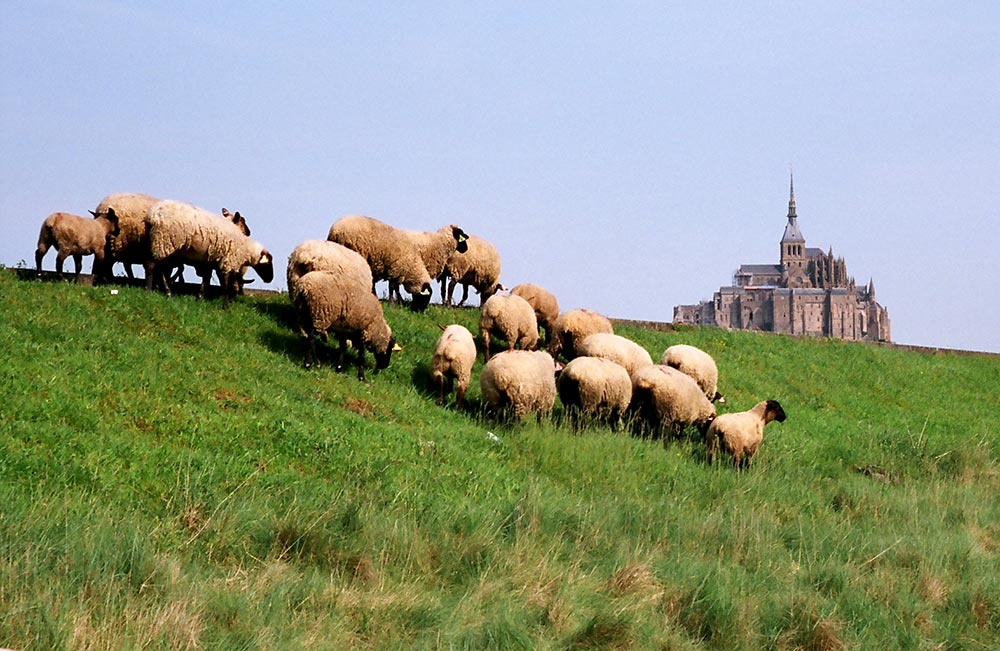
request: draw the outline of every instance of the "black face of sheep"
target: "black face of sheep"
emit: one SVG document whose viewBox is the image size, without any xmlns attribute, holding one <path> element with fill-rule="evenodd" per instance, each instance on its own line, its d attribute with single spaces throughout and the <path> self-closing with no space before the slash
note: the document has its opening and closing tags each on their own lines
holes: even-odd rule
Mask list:
<svg viewBox="0 0 1000 651">
<path fill-rule="evenodd" d="M 766 422 L 774 421 L 783 422 L 786 420 L 786 415 L 781 405 L 776 400 L 768 400 L 765 409 L 765 418 Z"/>
<path fill-rule="evenodd" d="M 431 298 L 431 289 L 428 283 L 421 292 L 413 294 L 409 306 L 412 311 L 417 312 L 422 312 L 427 309 Z"/>
<path fill-rule="evenodd" d="M 265 250 L 257 264 L 253 265 L 254 270 L 263 282 L 269 283 L 273 280 L 274 272 L 272 256 Z"/>
<path fill-rule="evenodd" d="M 460 228 L 454 225 L 452 228 L 454 238 L 456 239 L 456 249 L 459 253 L 463 253 L 467 252 L 468 248 L 467 240 L 468 238 L 467 234 Z"/>
<path fill-rule="evenodd" d="M 390 338 L 389 344 L 386 349 L 386 350 L 380 353 L 376 352 L 374 355 L 375 360 L 376 370 L 383 370 L 389 366 L 392 353 L 396 350 L 400 350 L 394 338 Z"/>
</svg>

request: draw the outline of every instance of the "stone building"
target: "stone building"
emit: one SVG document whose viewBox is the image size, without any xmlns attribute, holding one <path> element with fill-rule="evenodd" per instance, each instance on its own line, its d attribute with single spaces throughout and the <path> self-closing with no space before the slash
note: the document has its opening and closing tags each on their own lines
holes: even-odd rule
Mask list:
<svg viewBox="0 0 1000 651">
<path fill-rule="evenodd" d="M 703 301 L 695 305 L 681 305 L 674 308 L 674 323 L 710 325 L 731 329 L 757 330 L 789 334 L 871 341 L 891 341 L 890 321 L 886 308 L 877 303 L 873 281 L 860 288 L 856 287 L 854 279 L 848 275 L 845 259 L 834 257 L 832 247 L 825 253 L 819 248 L 808 248 L 797 221 L 794 187 L 792 179 L 786 227 L 780 242 L 779 264 L 743 264 L 735 272 L 731 286 L 719 288 L 711 301 Z"/>
</svg>

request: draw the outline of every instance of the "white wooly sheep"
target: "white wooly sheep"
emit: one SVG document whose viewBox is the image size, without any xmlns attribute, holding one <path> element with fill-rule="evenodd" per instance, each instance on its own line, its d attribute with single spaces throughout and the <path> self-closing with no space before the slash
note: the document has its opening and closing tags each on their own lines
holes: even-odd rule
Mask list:
<svg viewBox="0 0 1000 651">
<path fill-rule="evenodd" d="M 468 250 L 468 237 L 462 229 L 456 225 L 444 226 L 435 232 L 408 230 L 402 231 L 418 252 L 432 281 L 441 277 L 451 255 L 462 255 Z M 389 282 L 389 300 L 401 300 L 398 283 Z M 444 294 L 442 289 L 442 303 L 444 298 Z"/>
<path fill-rule="evenodd" d="M 766 400 L 758 403 L 748 411 L 718 415 L 708 428 L 705 435 L 705 440 L 710 462 L 714 462 L 716 454 L 720 447 L 725 452 L 731 455 L 737 468 L 749 465 L 750 461 L 761 445 L 765 426 L 772 421 L 785 422 L 786 415 L 781 405 L 776 400 Z"/>
<path fill-rule="evenodd" d="M 431 278 L 417 248 L 404 231 L 367 216 L 352 215 L 341 218 L 331 226 L 327 239 L 345 246 L 359 253 L 369 263 L 375 283 L 384 280 L 401 285 L 412 297 L 411 308 L 415 310 L 425 310 L 431 295 Z M 462 249 L 466 243 L 460 239 L 465 235 L 458 227 L 452 227 L 451 241 L 456 250 Z"/>
<path fill-rule="evenodd" d="M 331 271 L 351 277 L 371 288 L 373 283 L 372 272 L 366 260 L 358 253 L 342 245 L 326 240 L 306 240 L 297 245 L 289 257 L 286 273 L 287 286 L 290 300 L 294 302 L 299 278 L 312 271 Z"/>
<path fill-rule="evenodd" d="M 35 255 L 36 271 L 40 274 L 44 257 L 50 248 L 54 247 L 57 251 L 56 270 L 61 276 L 64 260 L 68 257 L 72 257 L 75 264 L 75 275 L 78 280 L 81 270 L 83 256 L 94 255 L 93 274 L 96 278 L 103 279 L 110 275 L 110 265 L 106 261 L 106 253 L 109 247 L 108 240 L 116 233 L 116 224 L 113 219 L 109 220 L 106 216 L 92 219 L 64 212 L 56 212 L 51 214 L 44 220 L 40 229 Z"/>
<path fill-rule="evenodd" d="M 578 427 L 580 415 L 589 418 L 597 417 L 606 419 L 614 426 L 619 425 L 630 404 L 632 393 L 632 381 L 626 369 L 616 362 L 605 358 L 581 356 L 572 360 L 562 369 L 557 381 L 559 397 L 567 411 L 574 428 Z"/>
<path fill-rule="evenodd" d="M 444 328 L 434 350 L 431 364 L 432 376 L 438 389 L 438 402 L 443 404 L 447 386 L 447 393 L 451 393 L 454 380 L 458 381 L 456 400 L 459 407 L 463 405 L 477 353 L 472 333 L 462 325 L 453 324 Z"/>
<path fill-rule="evenodd" d="M 134 278 L 132 265 L 138 264 L 143 266 L 148 277 L 152 270 L 146 216 L 150 208 L 161 199 L 146 194 L 136 193 L 115 193 L 105 197 L 91 213 L 95 218 L 106 218 L 112 209 L 117 218 L 119 231 L 110 241 L 110 267 L 116 262 L 122 263 L 129 279 Z"/>
<path fill-rule="evenodd" d="M 530 350 L 536 349 L 539 337 L 536 317 L 529 303 L 519 296 L 494 294 L 482 305 L 479 326 L 484 349 L 484 359 L 488 361 L 490 357 L 490 344 L 492 335 L 498 336 L 507 341 L 509 351 L 518 347 Z"/>
<path fill-rule="evenodd" d="M 559 306 L 556 297 L 546 289 L 536 284 L 522 283 L 511 289 L 510 294 L 523 297 L 534 309 L 539 328 L 544 330 L 545 336 L 545 344 L 547 345 L 551 338 L 553 324 L 559 315 Z"/>
<path fill-rule="evenodd" d="M 305 369 L 320 365 L 316 351 L 316 338 L 326 339 L 329 333 L 336 333 L 339 343 L 339 348 L 336 369 L 342 371 L 348 340 L 357 348 L 358 380 L 365 381 L 365 354 L 368 347 L 373 351 L 377 370 L 388 367 L 392 352 L 398 350 L 390 328 L 385 320 L 381 303 L 371 291 L 370 284 L 360 282 L 353 276 L 332 271 L 311 271 L 299 278 L 297 282 L 298 289 L 293 303 L 297 312 L 300 329 L 307 333 L 307 347 L 304 363 Z"/>
<path fill-rule="evenodd" d="M 259 243 L 246 236 L 236 224 L 218 217 L 215 213 L 179 201 L 165 200 L 156 203 L 149 209 L 146 218 L 153 267 L 159 271 L 168 295 L 170 291 L 166 276 L 168 264 L 186 263 L 218 269 L 223 278 L 224 309 L 228 307 L 236 286 L 234 279 L 241 277 L 247 267 L 253 267 L 258 276 L 265 282 L 273 280 L 273 260 L 271 254 Z M 146 280 L 147 289 L 152 290 L 154 274 L 149 273 Z"/>
<path fill-rule="evenodd" d="M 672 437 L 679 436 L 687 426 L 695 425 L 703 435 L 716 414 L 715 406 L 709 401 L 693 379 L 677 370 L 664 365 L 653 365 L 641 368 L 632 376 L 632 398 L 631 409 L 636 412 L 641 423 L 651 428 L 655 438 L 665 431 L 664 444 Z"/>
<path fill-rule="evenodd" d="M 653 364 L 652 358 L 646 349 L 637 343 L 620 335 L 608 333 L 596 333 L 586 337 L 576 345 L 577 355 L 604 358 L 623 366 L 630 376 L 639 369 Z"/>
<path fill-rule="evenodd" d="M 534 412 L 540 416 L 551 412 L 555 399 L 556 392 L 555 379 L 555 362 L 547 352 L 539 351 L 512 350 L 499 353 L 491 358 L 484 368 L 480 376 L 480 382 L 483 398 L 486 404 L 496 412 L 505 413 L 512 413 L 516 420 L 520 421 L 528 414 Z"/>
<path fill-rule="evenodd" d="M 463 305 L 467 299 L 469 287 L 474 287 L 479 295 L 481 305 L 498 291 L 504 289 L 499 280 L 501 269 L 500 255 L 495 246 L 481 237 L 471 235 L 468 239 L 468 248 L 466 252 L 452 254 L 448 259 L 441 281 L 442 302 L 446 305 L 451 305 L 456 284 L 463 284 L 463 293 L 458 305 Z M 447 291 L 444 290 L 447 282 Z"/>
<path fill-rule="evenodd" d="M 581 308 L 562 313 L 554 322 L 549 343 L 550 353 L 554 356 L 561 356 L 567 360 L 571 360 L 579 354 L 576 349 L 576 345 L 588 336 L 597 333 L 606 333 L 613 334 L 613 326 L 608 318 L 596 312 Z"/>
<path fill-rule="evenodd" d="M 668 347 L 663 353 L 660 363 L 674 368 L 692 377 L 705 393 L 710 401 L 722 403 L 726 402 L 725 398 L 717 391 L 718 371 L 716 363 L 712 356 L 697 347 L 685 344 L 678 344 Z"/>
</svg>

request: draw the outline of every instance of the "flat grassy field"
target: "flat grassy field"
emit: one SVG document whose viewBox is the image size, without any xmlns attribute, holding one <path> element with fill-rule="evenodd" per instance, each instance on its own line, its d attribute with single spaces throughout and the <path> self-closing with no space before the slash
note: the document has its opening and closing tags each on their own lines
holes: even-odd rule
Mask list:
<svg viewBox="0 0 1000 651">
<path fill-rule="evenodd" d="M 616 329 L 659 356 L 670 343 L 694 343 L 717 358 L 726 410 L 742 410 L 767 397 L 781 401 L 789 420 L 768 426 L 761 451 L 747 472 L 707 462 L 694 435 L 666 446 L 602 427 L 571 433 L 558 406 L 551 417 L 514 426 L 495 422 L 481 410 L 477 365 L 466 410 L 437 405 L 428 384 L 429 360 L 442 323 L 463 323 L 475 332 L 479 311 L 432 306 L 424 315 L 387 305 L 386 316 L 403 347 L 388 369 L 359 382 L 353 370 L 302 369 L 303 346 L 285 296 L 242 297 L 226 312 L 219 303 L 115 288 L 21 280 L 8 270 L 0 272 L 0 644 L 15 649 L 810 649 L 998 649 L 1000 635 L 1000 357 L 921 353 L 860 344 L 704 329 L 658 332 L 623 326 Z"/>
</svg>

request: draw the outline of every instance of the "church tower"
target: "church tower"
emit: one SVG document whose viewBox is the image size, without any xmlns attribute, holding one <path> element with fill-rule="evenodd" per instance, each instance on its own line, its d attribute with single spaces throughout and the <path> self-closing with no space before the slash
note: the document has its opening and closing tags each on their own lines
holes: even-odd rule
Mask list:
<svg viewBox="0 0 1000 651">
<path fill-rule="evenodd" d="M 782 278 L 781 283 L 783 287 L 801 288 L 811 286 L 807 274 L 807 262 L 805 240 L 797 223 L 796 206 L 794 192 L 794 179 L 790 174 L 790 197 L 788 206 L 787 223 L 780 244 L 780 264 L 782 272 Z"/>
</svg>

